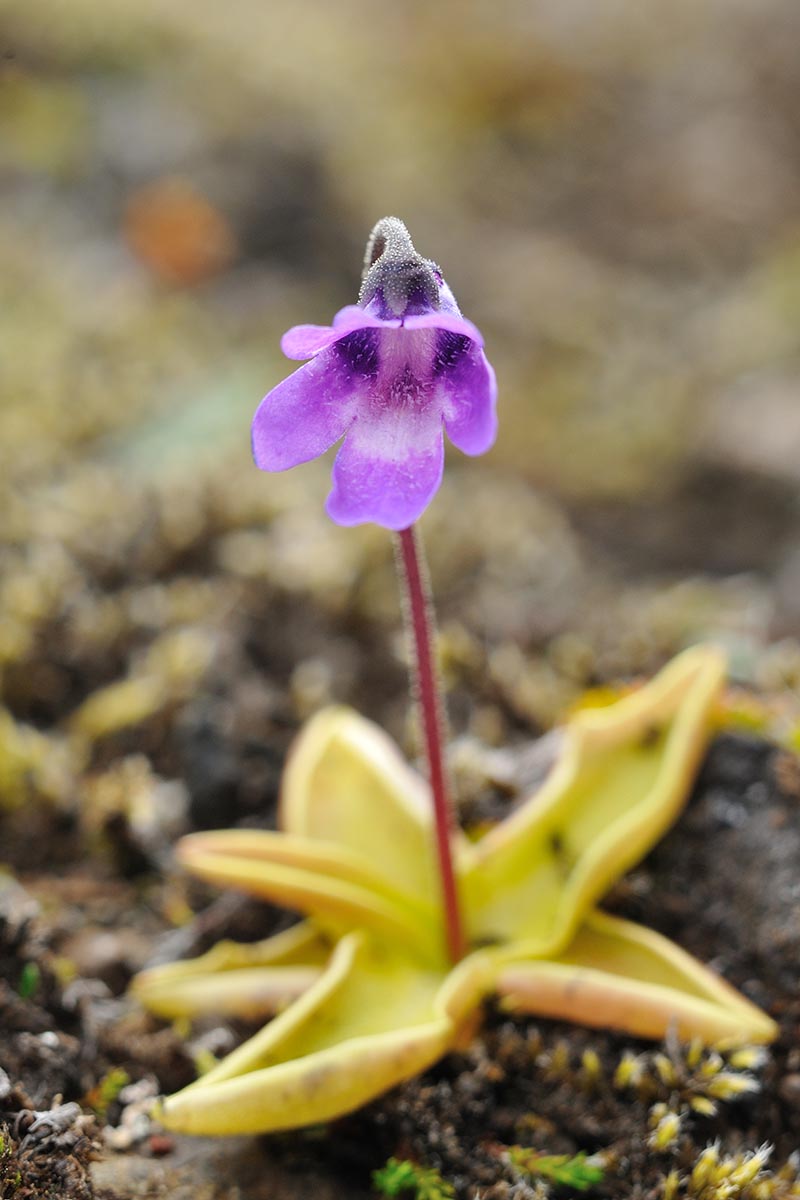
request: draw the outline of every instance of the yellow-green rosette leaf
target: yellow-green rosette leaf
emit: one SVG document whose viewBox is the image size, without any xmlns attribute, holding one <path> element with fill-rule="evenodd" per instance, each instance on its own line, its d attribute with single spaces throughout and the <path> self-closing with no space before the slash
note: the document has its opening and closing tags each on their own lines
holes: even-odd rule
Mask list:
<svg viewBox="0 0 800 1200">
<path fill-rule="evenodd" d="M 724 657 L 711 646 L 697 646 L 677 657 L 652 682 L 607 709 L 580 711 L 566 727 L 560 760 L 539 792 L 476 845 L 476 860 L 462 883 L 472 938 L 493 941 L 526 940 L 531 957 L 558 953 L 576 932 L 582 917 L 625 871 L 640 860 L 671 825 L 685 802 L 708 737 L 708 715 L 724 679 Z"/>
<path fill-rule="evenodd" d="M 309 922 L 303 922 L 273 937 L 254 943 L 219 942 L 205 954 L 195 958 L 151 968 L 138 974 L 131 985 L 131 994 L 150 1011 L 166 1019 L 187 1018 L 216 1014 L 252 1019 L 274 1015 L 305 992 L 319 977 L 331 953 L 331 946 Z"/>
<path fill-rule="evenodd" d="M 192 874 L 221 886 L 229 886 L 313 916 L 319 926 L 333 935 L 360 928 L 370 930 L 425 957 L 436 959 L 441 955 L 432 910 L 386 886 L 377 870 L 351 848 L 276 832 L 249 830 L 228 830 L 190 835 L 180 840 L 177 850 L 178 861 Z"/>
<path fill-rule="evenodd" d="M 314 717 L 296 739 L 285 771 L 281 796 L 281 827 L 290 834 L 348 849 L 378 869 L 387 885 L 429 907 L 440 891 L 435 857 L 432 810 L 426 784 L 405 762 L 393 742 L 378 727 L 346 707 L 326 709 Z M 454 837 L 454 855 L 457 868 L 471 862 L 472 848 L 460 832 Z"/>
<path fill-rule="evenodd" d="M 544 960 L 514 960 L 515 948 L 511 946 L 497 957 L 505 962 L 499 969 L 495 986 L 502 1005 L 508 1009 L 575 1022 L 584 1025 L 623 1030 L 638 1037 L 659 1038 L 672 1031 L 682 1040 L 697 1037 L 712 1043 L 726 1038 L 744 1043 L 772 1041 L 777 1034 L 777 1025 L 712 971 L 663 936 L 636 924 L 595 911 L 589 915 L 566 950 L 556 957 Z"/>
<path fill-rule="evenodd" d="M 340 940 L 323 975 L 299 1000 L 201 1079 L 165 1101 L 158 1115 L 165 1127 L 179 1132 L 218 1135 L 268 1132 L 327 1121 L 352 1110 L 431 1064 L 446 1051 L 456 1037 L 459 1006 L 441 991 L 447 972 L 424 968 L 417 960 L 376 942 L 362 933 L 352 933 Z"/>
</svg>

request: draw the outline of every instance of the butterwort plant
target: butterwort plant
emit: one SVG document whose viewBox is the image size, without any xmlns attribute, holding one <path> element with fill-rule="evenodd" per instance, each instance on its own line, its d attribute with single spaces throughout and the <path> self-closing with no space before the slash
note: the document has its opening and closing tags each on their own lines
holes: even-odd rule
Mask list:
<svg viewBox="0 0 800 1200">
<path fill-rule="evenodd" d="M 678 815 L 693 781 L 724 674 L 724 662 L 711 646 L 687 650 L 647 686 L 604 711 L 577 713 L 562 735 L 560 756 L 543 787 L 475 843 L 468 840 L 454 821 L 444 753 L 444 712 L 435 661 L 432 608 L 417 521 L 441 483 L 444 433 L 466 454 L 482 454 L 496 438 L 495 380 L 477 329 L 462 317 L 437 265 L 417 254 L 402 221 L 385 217 L 369 238 L 359 303 L 339 311 L 330 327 L 296 326 L 283 337 L 286 355 L 308 361 L 264 398 L 253 420 L 254 459 L 264 470 L 283 470 L 315 458 L 341 439 L 326 509 L 338 524 L 377 523 L 395 532 L 427 777 L 417 775 L 378 728 L 346 708 L 323 710 L 299 733 L 284 775 L 278 831 L 233 830 L 190 835 L 177 848 L 184 867 L 201 878 L 289 906 L 307 918 L 288 931 L 251 946 L 222 943 L 197 960 L 152 969 L 133 985 L 142 1002 L 164 1017 L 191 1017 L 212 1011 L 273 1020 L 188 1089 L 164 1101 L 160 1117 L 173 1130 L 209 1134 L 263 1132 L 317 1123 L 344 1114 L 424 1068 L 468 1037 L 489 994 L 509 1009 L 615 1028 L 640 1036 L 771 1041 L 777 1029 L 771 1020 L 685 952 L 654 932 L 600 912 L 595 905 L 619 876 L 642 858 Z"/>
</svg>

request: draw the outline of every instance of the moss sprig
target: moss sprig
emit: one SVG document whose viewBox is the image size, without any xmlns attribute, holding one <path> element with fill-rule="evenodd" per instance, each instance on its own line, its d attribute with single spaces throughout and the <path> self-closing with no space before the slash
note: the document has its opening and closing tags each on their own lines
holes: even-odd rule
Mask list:
<svg viewBox="0 0 800 1200">
<path fill-rule="evenodd" d="M 775 1171 L 767 1170 L 772 1148 L 766 1143 L 756 1149 L 725 1155 L 717 1141 L 704 1147 L 686 1174 L 673 1169 L 663 1179 L 661 1194 L 664 1200 L 796 1200 L 800 1195 L 800 1165 L 795 1156 Z"/>
<path fill-rule="evenodd" d="M 372 1172 L 372 1183 L 376 1191 L 387 1197 L 394 1197 L 408 1193 L 412 1193 L 416 1200 L 452 1200 L 455 1194 L 452 1184 L 445 1180 L 435 1168 L 422 1166 L 410 1160 L 391 1157 L 383 1167 Z"/>
<path fill-rule="evenodd" d="M 638 1054 L 628 1050 L 624 1051 L 614 1072 L 613 1085 L 616 1090 L 634 1092 L 641 1101 L 665 1104 L 675 1112 L 690 1111 L 702 1116 L 712 1116 L 716 1113 L 719 1102 L 730 1103 L 758 1092 L 761 1084 L 755 1073 L 766 1063 L 767 1051 L 761 1046 L 706 1045 L 698 1038 L 683 1046 L 675 1039 L 667 1038 L 664 1048 Z"/>
<path fill-rule="evenodd" d="M 544 1178 L 554 1183 L 569 1186 L 580 1191 L 586 1191 L 594 1184 L 602 1181 L 605 1170 L 596 1156 L 588 1157 L 584 1151 L 573 1155 L 548 1155 L 532 1149 L 516 1145 L 508 1148 L 506 1155 L 509 1162 L 516 1174 L 531 1179 Z"/>
</svg>

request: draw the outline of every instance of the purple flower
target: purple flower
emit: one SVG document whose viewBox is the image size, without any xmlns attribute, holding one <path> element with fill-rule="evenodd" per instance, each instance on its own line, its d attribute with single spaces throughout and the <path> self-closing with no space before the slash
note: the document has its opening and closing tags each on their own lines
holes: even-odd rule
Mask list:
<svg viewBox="0 0 800 1200">
<path fill-rule="evenodd" d="M 255 415 L 252 428 L 254 459 L 261 470 L 281 471 L 318 457 L 343 437 L 333 468 L 333 487 L 326 504 L 329 516 L 342 526 L 373 522 L 393 530 L 405 529 L 418 519 L 441 484 L 444 456 L 443 429 L 455 446 L 470 456 L 488 451 L 496 436 L 496 376 L 483 353 L 483 339 L 475 326 L 464 319 L 436 264 L 416 253 L 405 225 L 392 216 L 377 223 L 368 243 L 359 304 L 338 311 L 331 326 L 300 325 L 289 330 L 280 342 L 285 355 L 294 360 L 311 359 L 265 396 Z"/>
</svg>

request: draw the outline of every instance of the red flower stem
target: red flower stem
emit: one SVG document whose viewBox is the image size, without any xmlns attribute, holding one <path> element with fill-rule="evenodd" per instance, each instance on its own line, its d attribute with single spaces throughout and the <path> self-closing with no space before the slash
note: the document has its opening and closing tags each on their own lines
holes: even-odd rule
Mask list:
<svg viewBox="0 0 800 1200">
<path fill-rule="evenodd" d="M 443 749 L 444 711 L 439 677 L 434 658 L 435 623 L 423 547 L 414 526 L 401 530 L 397 536 L 399 574 L 404 588 L 404 612 L 413 647 L 412 686 L 419 712 L 434 810 L 436 841 L 445 923 L 447 951 L 452 962 L 457 962 L 467 953 L 452 857 L 452 835 L 455 825 L 450 799 Z"/>
</svg>

